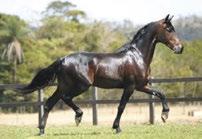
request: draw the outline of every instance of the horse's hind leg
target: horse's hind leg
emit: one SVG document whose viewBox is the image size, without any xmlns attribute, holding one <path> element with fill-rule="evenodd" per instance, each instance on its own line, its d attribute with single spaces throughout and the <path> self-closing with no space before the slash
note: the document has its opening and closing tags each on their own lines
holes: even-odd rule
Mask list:
<svg viewBox="0 0 202 139">
<path fill-rule="evenodd" d="M 73 99 L 65 95 L 63 95 L 62 98 L 63 101 L 70 107 L 74 110 L 76 114 L 75 117 L 75 121 L 77 126 L 78 126 L 82 119 L 83 113 L 81 109 L 71 100 Z"/>
<path fill-rule="evenodd" d="M 40 131 L 40 135 L 44 134 L 45 130 L 44 132 L 46 124 L 49 112 L 50 112 L 53 107 L 58 101 L 60 99 L 60 95 L 58 91 L 58 88 L 53 94 L 51 97 L 49 97 L 45 104 L 44 109 L 44 113 L 41 126 L 39 127 Z"/>
<path fill-rule="evenodd" d="M 72 86 L 71 89 L 67 89 L 70 91 L 68 91 L 64 94 L 62 95 L 61 99 L 70 107 L 74 110 L 76 114 L 75 116 L 75 120 L 77 127 L 81 121 L 83 113 L 81 109 L 72 101 L 73 98 L 79 95 L 87 90 L 89 90 L 87 89 L 91 86 L 90 85 L 84 82 L 80 82 L 75 85 L 77 86 Z"/>
</svg>

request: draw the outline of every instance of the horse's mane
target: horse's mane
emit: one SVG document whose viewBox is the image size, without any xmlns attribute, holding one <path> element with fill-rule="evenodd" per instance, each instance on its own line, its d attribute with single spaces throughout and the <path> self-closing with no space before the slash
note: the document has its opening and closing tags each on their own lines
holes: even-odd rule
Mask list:
<svg viewBox="0 0 202 139">
<path fill-rule="evenodd" d="M 135 34 L 133 38 L 130 42 L 125 44 L 116 51 L 117 52 L 123 52 L 128 50 L 135 46 L 136 42 L 140 39 L 141 39 L 143 35 L 147 33 L 148 29 L 153 23 L 154 22 L 152 22 L 148 24 L 142 27 L 142 28 L 138 30 L 136 34 Z"/>
<path fill-rule="evenodd" d="M 134 36 L 131 42 L 129 43 L 132 44 L 133 44 L 137 42 L 143 35 L 147 33 L 148 26 L 149 27 L 154 23 L 152 22 L 144 26 L 140 29 L 139 29 L 135 35 Z"/>
</svg>

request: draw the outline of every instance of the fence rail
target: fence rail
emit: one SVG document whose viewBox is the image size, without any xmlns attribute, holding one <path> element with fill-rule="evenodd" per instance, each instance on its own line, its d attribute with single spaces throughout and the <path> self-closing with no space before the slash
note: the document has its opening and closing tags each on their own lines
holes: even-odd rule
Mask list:
<svg viewBox="0 0 202 139">
<path fill-rule="evenodd" d="M 162 78 L 150 79 L 149 82 L 152 83 L 168 83 L 183 82 L 197 82 L 202 81 L 202 77 L 186 77 L 182 78 Z M 26 84 L 0 84 L 0 89 L 14 89 L 20 87 L 26 86 Z M 55 86 L 58 84 L 52 84 L 49 86 Z"/>
<path fill-rule="evenodd" d="M 183 82 L 197 82 L 202 81 L 202 77 L 186 77 L 182 78 L 164 78 L 154 79 L 150 79 L 150 83 L 168 83 Z"/>
<path fill-rule="evenodd" d="M 43 102 L 39 102 L 35 101 L 37 102 L 21 102 L 5 103 L 0 103 L 0 107 L 5 108 L 17 107 L 26 106 L 39 106 L 45 103 Z M 170 102 L 174 103 L 175 102 L 195 102 L 199 101 L 199 102 L 201 101 L 202 103 L 202 97 L 196 97 L 198 98 L 193 97 L 195 98 L 167 98 L 167 101 Z M 160 99 L 152 98 L 154 99 L 141 99 L 129 100 L 128 104 L 129 103 L 147 103 L 154 102 L 156 103 L 161 102 Z M 120 102 L 120 100 L 96 100 L 96 105 L 97 104 L 116 104 Z M 95 102 L 94 100 L 81 100 L 79 101 L 73 101 L 77 104 L 86 104 L 93 105 Z"/>
<path fill-rule="evenodd" d="M 15 107 L 28 106 L 38 106 L 39 120 L 39 127 L 41 127 L 42 119 L 43 119 L 42 116 L 44 112 L 44 106 L 43 89 L 39 89 L 41 90 L 38 90 L 38 101 L 34 102 L 22 102 L 4 103 L 0 103 L 0 107 L 5 108 Z M 92 117 L 93 125 L 97 125 L 98 124 L 97 113 L 97 104 L 114 104 L 119 103 L 120 100 L 99 100 L 97 96 L 97 90 L 94 86 L 92 89 L 92 99 L 90 100 L 75 101 L 75 103 L 82 104 L 88 104 L 92 105 Z M 168 79 L 168 78 L 155 79 L 151 79 L 149 82 L 153 84 L 154 83 L 167 83 L 186 82 L 200 82 L 202 81 L 202 77 L 188 77 L 184 78 L 172 78 Z M 149 122 L 152 124 L 154 124 L 154 103 L 156 102 L 160 102 L 160 99 L 157 99 L 153 97 L 148 98 L 150 99 L 140 99 L 130 100 L 129 103 L 148 103 L 149 105 L 149 114 L 150 112 Z M 192 102 L 201 101 L 202 103 L 202 97 L 192 98 L 182 97 L 184 98 L 167 98 L 168 102 Z M 0 84 L 0 89 L 14 89 L 16 88 L 25 86 L 25 84 Z M 58 84 L 53 84 L 50 86 L 54 86 Z"/>
</svg>

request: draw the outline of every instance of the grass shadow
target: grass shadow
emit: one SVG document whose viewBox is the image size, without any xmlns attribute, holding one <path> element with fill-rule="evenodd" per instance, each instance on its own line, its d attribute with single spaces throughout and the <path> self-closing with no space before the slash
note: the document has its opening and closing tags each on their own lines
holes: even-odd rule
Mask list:
<svg viewBox="0 0 202 139">
<path fill-rule="evenodd" d="M 92 135 L 101 135 L 102 133 L 101 132 L 86 132 L 84 133 L 84 132 L 78 133 L 77 131 L 76 133 L 54 133 L 54 134 L 52 134 L 53 136 L 83 136 L 83 135 L 92 136 Z M 49 134 L 47 134 L 48 136 Z M 51 134 L 50 135 L 51 135 Z"/>
</svg>

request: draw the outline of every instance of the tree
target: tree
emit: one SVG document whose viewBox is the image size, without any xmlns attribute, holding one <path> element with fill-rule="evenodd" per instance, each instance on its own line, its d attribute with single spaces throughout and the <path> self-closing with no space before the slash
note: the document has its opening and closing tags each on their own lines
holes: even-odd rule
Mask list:
<svg viewBox="0 0 202 139">
<path fill-rule="evenodd" d="M 183 17 L 178 18 L 175 22 L 174 21 L 176 31 L 183 40 L 195 40 L 202 39 L 202 17 L 194 15 L 191 16 Z"/>
<path fill-rule="evenodd" d="M 11 63 L 13 68 L 12 71 L 12 82 L 14 83 L 16 82 L 16 78 L 17 64 L 19 64 L 23 63 L 24 56 L 23 55 L 23 51 L 21 47 L 21 45 L 17 39 L 18 38 L 14 38 L 13 41 L 8 44 L 8 46 L 6 46 L 3 52 L 2 57 L 3 59 L 7 58 L 7 60 Z"/>
<path fill-rule="evenodd" d="M 45 12 L 44 13 L 49 16 L 63 16 L 71 9 L 69 8 L 75 7 L 75 5 L 67 1 L 66 2 L 58 1 L 54 1 L 50 3 L 47 7 Z"/>
<path fill-rule="evenodd" d="M 67 28 L 66 29 L 66 24 L 63 18 L 59 17 L 48 17 L 50 18 L 46 18 L 42 20 L 43 25 L 39 27 L 36 31 L 36 34 L 37 38 L 41 39 L 42 38 L 46 38 L 50 40 L 53 38 L 60 38 L 64 36 Z"/>
<path fill-rule="evenodd" d="M 13 16 L 2 14 L 0 16 L 0 30 L 1 44 L 4 44 L 4 49 L 2 55 L 1 54 L 2 59 L 6 59 L 10 64 L 10 65 L 12 68 L 12 81 L 14 84 L 17 80 L 16 77 L 17 65 L 23 63 L 23 57 L 24 59 L 23 53 L 23 49 L 22 51 L 20 40 L 24 40 L 22 39 L 25 38 L 28 32 L 27 32 L 28 30 L 26 28 L 26 23 L 22 20 L 16 16 Z"/>
<path fill-rule="evenodd" d="M 44 13 L 46 17 L 61 17 L 67 20 L 78 22 L 79 22 L 80 18 L 85 18 L 86 16 L 85 12 L 81 10 L 75 9 L 73 9 L 77 6 L 71 3 L 72 2 L 64 1 L 65 2 L 59 1 L 54 1 L 48 5 L 46 9 L 47 10 L 42 13 Z"/>
<path fill-rule="evenodd" d="M 85 12 L 80 10 L 72 10 L 68 12 L 67 11 L 67 15 L 72 21 L 77 22 L 79 22 L 80 17 L 81 18 L 85 18 L 86 16 Z"/>
</svg>

